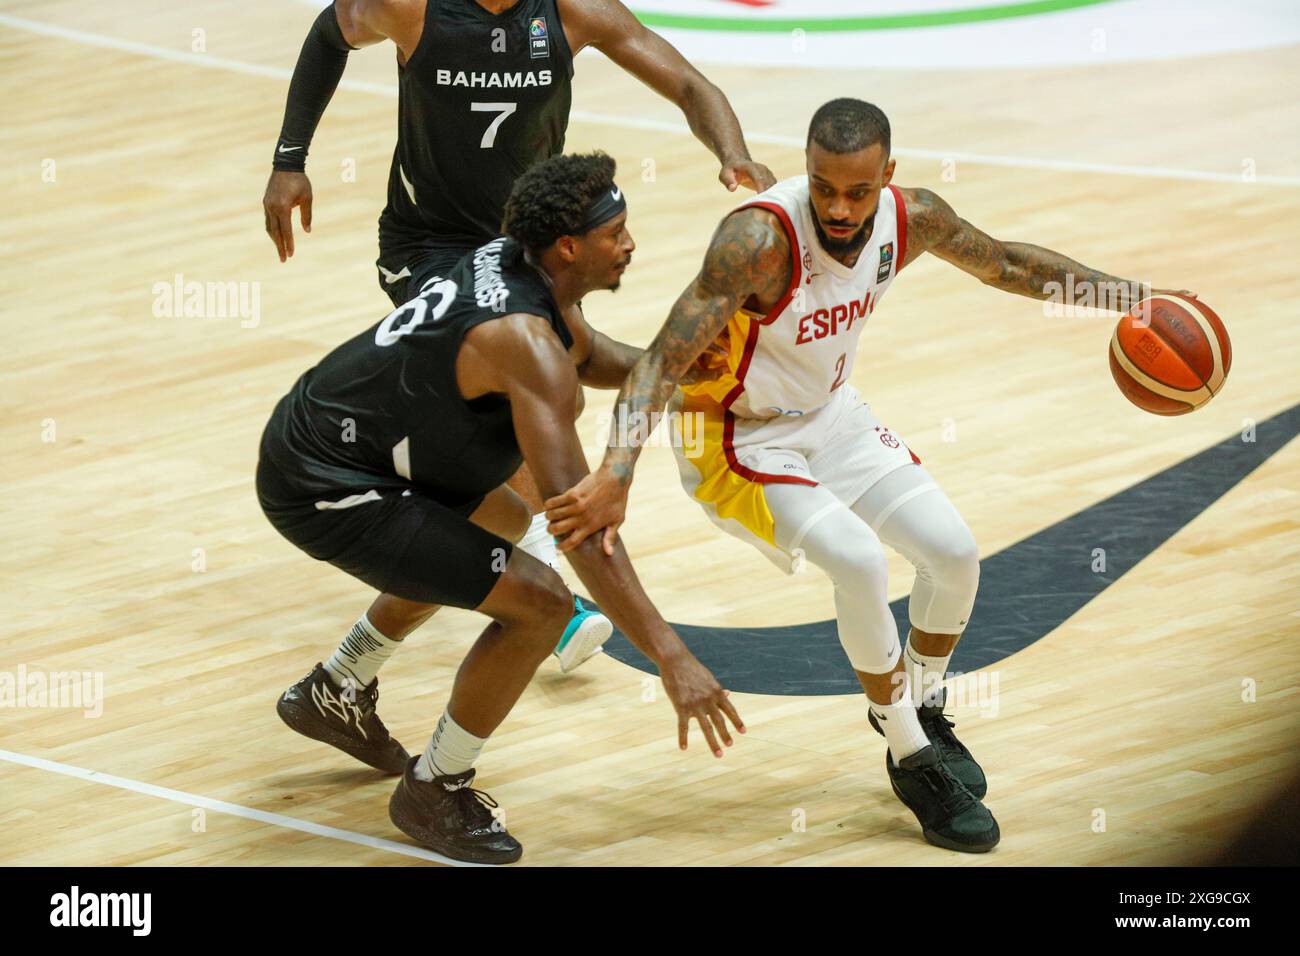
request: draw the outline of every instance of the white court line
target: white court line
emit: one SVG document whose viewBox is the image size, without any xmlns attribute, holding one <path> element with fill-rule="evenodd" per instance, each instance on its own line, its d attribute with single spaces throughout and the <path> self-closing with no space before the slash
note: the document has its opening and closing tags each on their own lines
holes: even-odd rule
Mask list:
<svg viewBox="0 0 1300 956">
<path fill-rule="evenodd" d="M 451 866 L 466 867 L 483 865 L 453 860 L 426 849 L 297 819 L 280 814 L 259 810 L 206 797 L 35 757 L 0 749 L 0 760 L 167 800 L 192 807 L 196 807 L 318 836 L 418 858 Z"/>
<path fill-rule="evenodd" d="M 897 156 L 1009 167 L 1252 185 L 1300 186 L 1300 176 L 1258 175 L 1248 182 L 1239 174 L 1161 167 L 1086 162 L 902 147 L 891 150 Z M 0 13 L 0 25 L 77 42 L 200 67 L 286 80 L 290 79 L 292 71 L 286 68 L 260 65 L 205 53 L 201 54 L 116 38 Z M 642 119 L 575 110 L 569 116 L 575 121 L 625 128 L 693 135 L 686 123 Z M 392 97 L 397 97 L 397 85 L 344 79 L 340 80 L 339 89 Z M 750 142 L 799 147 L 805 145 L 803 137 L 747 131 L 744 136 Z"/>
</svg>

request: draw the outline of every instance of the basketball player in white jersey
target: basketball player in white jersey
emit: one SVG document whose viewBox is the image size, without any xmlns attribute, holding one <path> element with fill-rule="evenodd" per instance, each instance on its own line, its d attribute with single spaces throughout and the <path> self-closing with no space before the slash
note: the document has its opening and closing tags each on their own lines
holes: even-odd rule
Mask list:
<svg viewBox="0 0 1300 956">
<path fill-rule="evenodd" d="M 944 716 L 946 667 L 972 611 L 979 574 L 978 550 L 969 528 L 917 458 L 848 384 L 861 331 L 900 269 L 928 251 L 1001 290 L 1046 299 L 1054 282 L 1108 282 L 1128 291 L 1141 288 L 1037 246 L 994 240 L 964 220 L 931 190 L 894 187 L 888 120 L 876 106 L 847 97 L 826 103 L 812 118 L 806 149 L 807 175 L 784 180 L 732 210 L 715 232 L 700 272 L 677 300 L 666 323 L 624 383 L 615 410 L 616 422 L 654 422 L 668 404 L 704 423 L 703 440 L 675 442 L 684 487 L 721 528 L 753 544 L 788 573 L 811 561 L 833 580 L 839 637 L 869 700 L 869 721 L 887 739 L 887 769 L 894 791 L 917 817 L 927 841 L 950 849 L 984 853 L 999 842 L 998 824 L 983 805 L 986 777 Z M 564 551 L 603 529 L 607 549 L 616 539 L 640 442 L 635 439 L 610 446 L 600 469 L 546 506 Z M 904 650 L 889 606 L 882 541 L 906 556 L 918 570 L 909 606 L 911 630 Z"/>
</svg>

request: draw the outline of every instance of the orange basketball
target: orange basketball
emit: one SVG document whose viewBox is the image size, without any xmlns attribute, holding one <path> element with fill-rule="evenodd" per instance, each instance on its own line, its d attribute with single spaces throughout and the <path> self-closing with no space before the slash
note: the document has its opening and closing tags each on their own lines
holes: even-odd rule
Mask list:
<svg viewBox="0 0 1300 956">
<path fill-rule="evenodd" d="M 1165 416 L 1185 414 L 1208 402 L 1222 387 L 1231 365 L 1231 343 L 1221 320 L 1208 306 L 1196 299 L 1176 293 L 1160 293 L 1144 299 L 1120 319 L 1111 340 L 1109 364 L 1118 387 L 1132 403 L 1149 412 Z"/>
</svg>

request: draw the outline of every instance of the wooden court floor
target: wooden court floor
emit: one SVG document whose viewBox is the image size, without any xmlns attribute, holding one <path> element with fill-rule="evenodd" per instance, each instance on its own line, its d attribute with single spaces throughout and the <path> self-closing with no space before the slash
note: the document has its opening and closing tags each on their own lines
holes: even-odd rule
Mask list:
<svg viewBox="0 0 1300 956">
<path fill-rule="evenodd" d="M 0 673 L 100 675 L 103 707 L 0 706 L 0 862 L 11 864 L 428 864 L 386 819 L 392 781 L 287 731 L 273 714 L 276 695 L 327 654 L 370 599 L 362 585 L 293 551 L 263 519 L 251 488 L 258 436 L 271 408 L 303 368 L 387 311 L 371 265 L 396 121 L 391 46 L 356 53 L 311 150 L 316 225 L 284 266 L 263 233 L 260 201 L 291 68 L 312 15 L 302 4 L 0 2 L 0 178 L 3 184 L 0 430 L 6 455 Z M 887 786 L 883 743 L 867 726 L 862 698 L 736 695 L 751 731 L 720 761 L 699 745 L 677 752 L 671 706 L 641 671 L 601 658 L 567 679 L 547 664 L 482 756 L 478 782 L 501 802 L 531 864 L 775 864 L 816 865 L 1181 864 L 1213 856 L 1295 768 L 1300 703 L 1300 444 L 1290 443 L 1052 634 L 997 664 L 997 717 L 958 707 L 959 731 L 986 768 L 1004 842 L 987 858 L 931 848 Z M 990 555 L 1298 402 L 1300 283 L 1295 267 L 1300 170 L 1295 48 L 1125 66 L 972 72 L 704 69 L 730 96 L 757 156 L 782 177 L 802 173 L 802 139 L 810 113 L 829 97 L 855 94 L 879 103 L 892 119 L 900 185 L 932 187 L 992 235 L 1049 246 L 1095 267 L 1196 291 L 1221 314 L 1234 340 L 1234 365 L 1226 390 L 1194 415 L 1164 420 L 1129 407 L 1110 380 L 1105 357 L 1113 318 L 1047 319 L 1037 303 L 995 292 L 935 260 L 917 262 L 875 312 L 853 378 L 878 415 L 920 453 Z M 589 297 L 588 317 L 611 335 L 645 345 L 695 268 L 716 220 L 734 201 L 675 110 L 600 57 L 579 56 L 569 150 L 605 149 L 619 161 L 638 250 L 620 292 Z M 711 627 L 793 624 L 831 617 L 830 586 L 813 573 L 788 578 L 710 524 L 682 494 L 668 448 L 644 454 L 624 535 L 648 591 L 670 620 Z M 446 700 L 455 667 L 482 624 L 474 613 L 448 610 L 413 635 L 383 673 L 381 715 L 412 752 L 422 747 Z M 165 302 L 175 282 L 242 283 L 248 314 L 188 316 Z M 579 430 L 594 463 L 612 394 L 591 392 Z M 891 598 L 909 593 L 912 567 L 891 552 Z"/>
</svg>

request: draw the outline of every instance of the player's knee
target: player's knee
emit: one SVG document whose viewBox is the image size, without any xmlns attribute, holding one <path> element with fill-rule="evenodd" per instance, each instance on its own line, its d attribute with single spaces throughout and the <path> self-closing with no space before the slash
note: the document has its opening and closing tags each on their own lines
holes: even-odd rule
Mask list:
<svg viewBox="0 0 1300 956">
<path fill-rule="evenodd" d="M 543 617 L 548 627 L 558 634 L 563 631 L 574 614 L 574 597 L 558 574 L 549 568 L 549 579 L 545 593 Z"/>
<path fill-rule="evenodd" d="M 872 537 L 847 533 L 836 540 L 830 551 L 827 569 L 832 579 L 838 587 L 848 586 L 857 591 L 872 593 L 884 590 L 887 584 L 888 568 L 887 558 L 878 540 Z"/>
<path fill-rule="evenodd" d="M 492 491 L 471 516 L 471 521 L 489 531 L 514 543 L 518 543 L 528 531 L 532 518 L 531 511 L 521 497 L 509 487 L 503 485 Z"/>
<path fill-rule="evenodd" d="M 887 558 L 883 550 L 877 542 L 872 542 L 869 546 L 859 548 L 854 561 L 855 576 L 860 586 L 884 589 L 887 585 L 888 571 Z"/>
<path fill-rule="evenodd" d="M 533 576 L 524 598 L 529 626 L 528 631 L 536 635 L 547 654 L 552 650 L 574 613 L 573 597 L 561 578 L 552 568 L 542 565 L 540 571 Z"/>
<path fill-rule="evenodd" d="M 973 535 L 963 527 L 963 532 L 947 536 L 942 543 L 934 547 L 927 557 L 932 578 L 939 585 L 973 590 L 978 584 L 980 566 L 978 548 Z"/>
<path fill-rule="evenodd" d="M 496 531 L 499 535 L 516 544 L 522 539 L 529 530 L 533 517 L 530 509 L 520 496 L 506 488 L 509 493 L 509 504 L 502 522 L 504 526 L 502 530 Z"/>
</svg>

